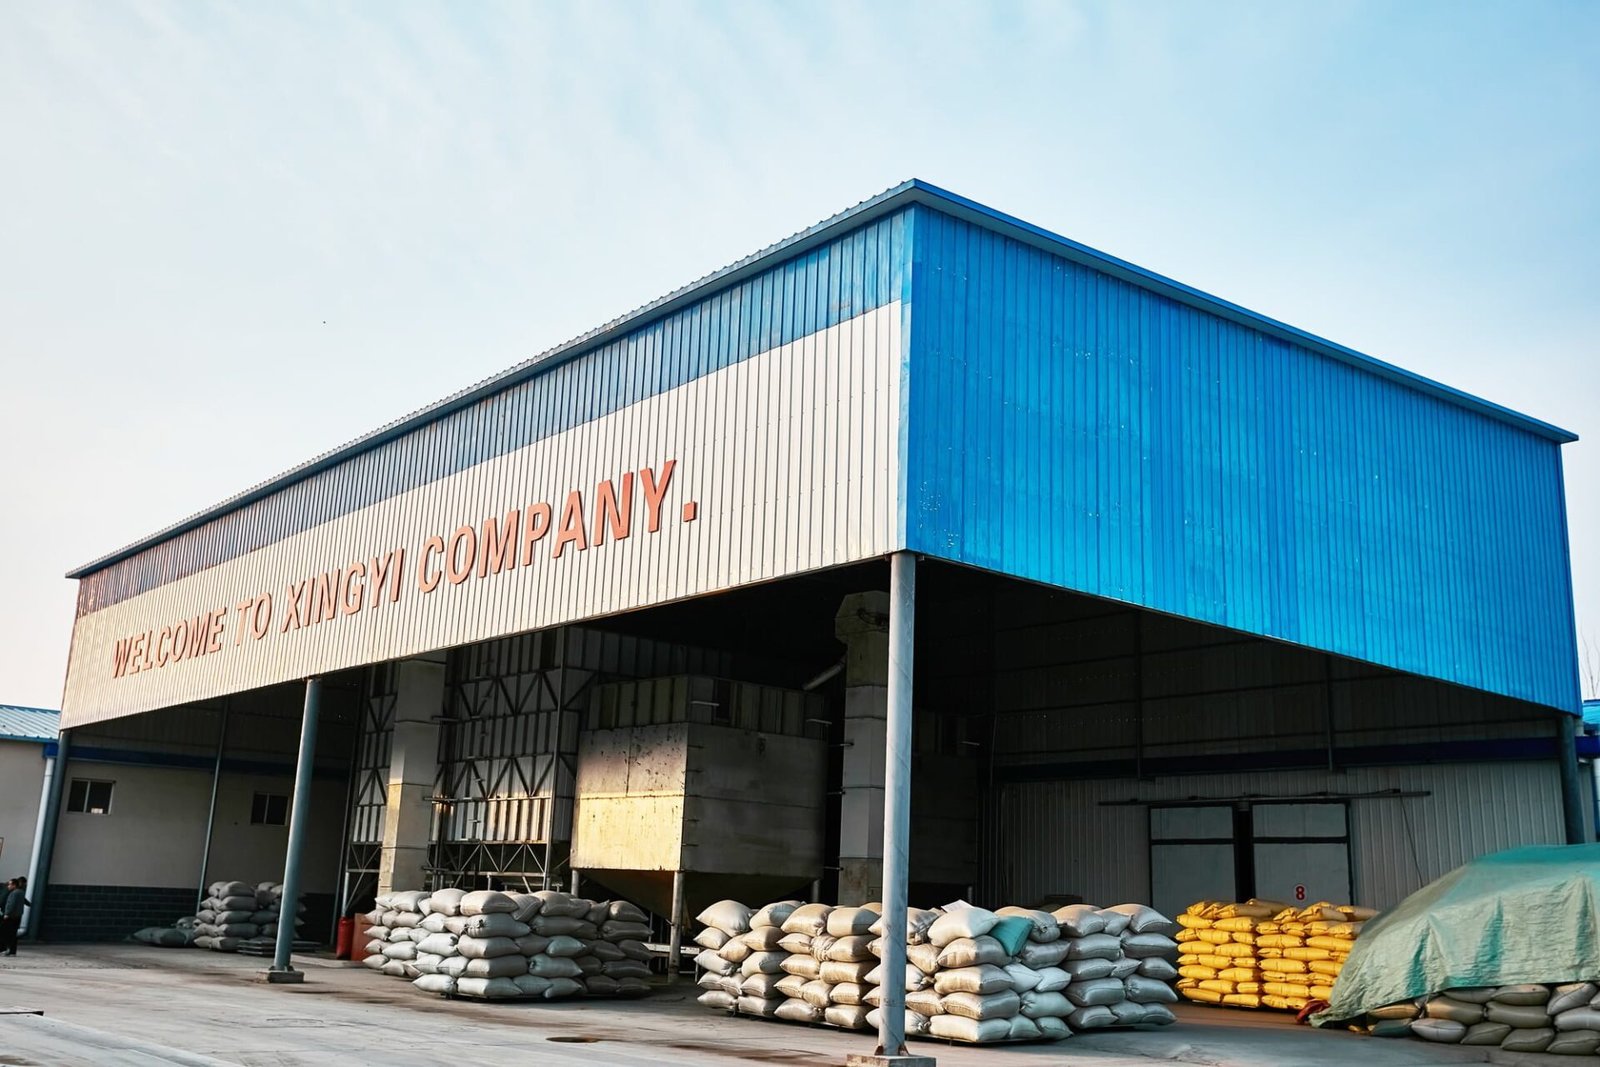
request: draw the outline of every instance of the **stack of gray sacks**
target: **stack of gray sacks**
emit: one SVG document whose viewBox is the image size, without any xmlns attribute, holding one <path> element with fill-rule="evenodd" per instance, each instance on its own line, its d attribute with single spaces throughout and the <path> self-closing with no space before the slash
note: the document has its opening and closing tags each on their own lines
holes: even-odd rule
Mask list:
<svg viewBox="0 0 1600 1067">
<path fill-rule="evenodd" d="M 1594 1056 L 1600 1049 L 1600 986 L 1593 982 L 1561 984 L 1523 984 L 1450 990 L 1384 1007 L 1369 1014 L 1370 1032 L 1377 1036 L 1411 1036 L 1442 1043 L 1500 1047 L 1509 1052 Z"/>
<path fill-rule="evenodd" d="M 280 919 L 282 884 L 265 881 L 254 886 L 240 881 L 219 881 L 208 886 L 207 895 L 195 917 L 193 945 L 220 951 L 236 951 L 243 941 L 259 938 L 276 938 Z M 295 920 L 297 929 L 303 922 L 304 905 L 300 905 Z"/>
<path fill-rule="evenodd" d="M 907 1034 L 978 1043 L 1065 1038 L 1075 1030 L 1173 1022 L 1176 943 L 1169 937 L 1177 926 L 1152 909 L 1136 904 L 1103 909 L 1088 905 L 1067 906 L 1053 913 L 1013 907 L 993 912 L 959 903 L 932 910 L 908 909 L 905 1024 Z M 785 900 L 754 911 L 735 901 L 721 901 L 697 917 L 705 927 L 694 940 L 704 949 L 696 958 L 703 1006 L 744 1014 L 855 1029 L 876 1028 L 884 978 L 880 962 L 882 923 L 878 904 L 847 908 Z"/>
<path fill-rule="evenodd" d="M 555 891 L 520 893 L 443 889 L 434 891 L 403 891 L 380 895 L 368 919 L 365 966 L 389 975 L 407 979 L 424 992 L 492 999 L 555 999 L 579 995 L 641 995 L 648 992 L 650 950 L 643 943 L 650 931 L 646 914 L 626 901 L 597 902 Z"/>
</svg>

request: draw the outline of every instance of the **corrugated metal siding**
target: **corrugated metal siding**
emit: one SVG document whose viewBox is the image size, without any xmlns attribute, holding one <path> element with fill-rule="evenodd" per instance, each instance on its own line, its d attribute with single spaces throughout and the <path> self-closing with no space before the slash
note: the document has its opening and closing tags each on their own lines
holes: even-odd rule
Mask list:
<svg viewBox="0 0 1600 1067">
<path fill-rule="evenodd" d="M 1241 796 L 1301 796 L 1323 791 L 1344 794 L 1386 790 L 1427 791 L 1426 797 L 1360 800 L 1350 802 L 1354 885 L 1358 903 L 1385 909 L 1422 886 L 1478 855 L 1527 844 L 1564 844 L 1558 771 L 1554 761 L 1521 763 L 1438 765 L 1353 769 L 1344 773 L 1286 772 L 1189 776 L 1146 782 L 1126 779 L 1016 784 L 1002 788 L 985 836 L 984 899 L 1026 902 L 1054 893 L 1078 893 L 1099 904 L 1149 900 L 1150 880 L 1147 808 L 1139 805 L 1101 806 L 1103 802 Z"/>
<path fill-rule="evenodd" d="M 919 205 L 913 221 L 913 320 L 906 456 L 908 545 L 917 551 L 1575 712 L 1578 704 L 1560 456 L 1552 441 Z"/>
<path fill-rule="evenodd" d="M 869 223 L 826 244 L 636 330 L 624 338 L 555 365 L 522 382 L 256 501 L 81 579 L 78 608 L 80 616 L 101 609 L 558 434 L 762 353 L 834 326 L 902 298 L 906 283 L 905 216 L 902 212 Z"/>
<path fill-rule="evenodd" d="M 898 420 L 901 398 L 901 308 L 896 301 L 769 351 L 722 367 L 605 415 L 77 619 L 64 699 L 68 726 L 608 614 L 882 555 L 895 547 Z M 642 480 L 631 535 L 552 558 L 553 532 L 530 564 L 417 593 L 419 553 L 428 539 L 538 501 L 551 503 L 557 523 L 569 490 L 582 489 L 590 503 L 586 528 L 595 527 L 594 491 L 601 480 L 676 460 L 658 533 L 645 528 Z M 395 549 L 406 548 L 401 599 L 286 633 L 278 631 L 288 584 Z M 220 652 L 113 679 L 114 642 L 216 607 L 229 612 Z M 277 597 L 273 625 L 264 639 L 240 641 L 234 605 L 262 591 Z M 560 377 L 571 395 L 546 398 L 549 410 L 590 407 L 599 384 L 594 374 Z M 694 344 L 662 361 L 712 360 Z M 699 508 L 693 519 L 680 509 L 691 502 Z"/>
</svg>

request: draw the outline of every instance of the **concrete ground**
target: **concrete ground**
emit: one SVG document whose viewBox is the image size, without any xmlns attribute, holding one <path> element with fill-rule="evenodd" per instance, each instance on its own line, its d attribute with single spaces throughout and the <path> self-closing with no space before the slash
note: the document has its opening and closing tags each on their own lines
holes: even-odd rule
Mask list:
<svg viewBox="0 0 1600 1067">
<path fill-rule="evenodd" d="M 841 1064 L 850 1052 L 872 1052 L 871 1036 L 711 1013 L 694 1003 L 692 987 L 663 989 L 645 1000 L 500 1003 L 444 1000 L 358 966 L 316 957 L 297 961 L 308 977 L 300 986 L 269 986 L 253 980 L 265 960 L 191 949 L 164 949 L 131 945 L 25 947 L 16 959 L 0 959 L 0 1066 L 149 1067 L 160 1065 L 259 1067 L 378 1064 L 394 1067 L 499 1067 L 503 1065 L 593 1065 Z M 935 1056 L 942 1067 L 970 1067 L 1064 1063 L 1098 1067 L 1145 1067 L 1160 1061 L 1216 1067 L 1395 1067 L 1494 1062 L 1520 1067 L 1576 1062 L 1570 1057 L 1508 1057 L 1490 1061 L 1490 1050 L 1440 1046 L 1412 1040 L 1381 1040 L 1296 1026 L 1285 1016 L 1180 1005 L 1178 1025 L 1151 1030 L 1082 1034 L 1060 1043 L 980 1048 L 925 1040 L 913 1042 L 911 1052 Z"/>
</svg>

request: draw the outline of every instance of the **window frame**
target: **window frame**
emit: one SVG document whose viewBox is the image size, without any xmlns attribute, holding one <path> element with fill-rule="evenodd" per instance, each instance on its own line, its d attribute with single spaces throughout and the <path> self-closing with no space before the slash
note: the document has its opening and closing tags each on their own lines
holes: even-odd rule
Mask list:
<svg viewBox="0 0 1600 1067">
<path fill-rule="evenodd" d="M 116 781 L 111 779 L 101 779 L 74 777 L 69 780 L 67 803 L 67 813 L 101 816 L 109 816 L 113 811 Z M 105 802 L 100 810 L 95 810 L 93 803 L 95 787 L 102 785 L 105 789 L 104 798 Z M 74 795 L 80 785 L 84 788 L 80 806 L 75 806 L 77 799 Z"/>
<path fill-rule="evenodd" d="M 289 794 L 260 791 L 253 791 L 250 822 L 254 826 L 287 827 L 289 818 Z M 274 801 L 280 802 L 279 820 L 272 819 L 273 813 Z"/>
</svg>

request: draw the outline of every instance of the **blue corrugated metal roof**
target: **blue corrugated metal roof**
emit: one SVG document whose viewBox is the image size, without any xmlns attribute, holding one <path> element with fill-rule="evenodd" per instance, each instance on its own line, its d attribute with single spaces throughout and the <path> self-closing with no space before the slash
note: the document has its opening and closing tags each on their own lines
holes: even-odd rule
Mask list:
<svg viewBox="0 0 1600 1067">
<path fill-rule="evenodd" d="M 727 287 L 843 236 L 847 231 L 921 203 L 1177 301 L 1312 350 L 1369 373 L 1560 443 L 1577 440 L 1571 433 L 1300 330 L 921 181 L 913 180 L 902 184 L 620 318 L 327 453 L 161 531 L 71 571 L 67 577 L 82 578 L 225 515 L 493 395 L 579 355 L 609 343 Z"/>
<path fill-rule="evenodd" d="M 1583 721 L 1586 726 L 1595 726 L 1600 727 L 1600 699 L 1582 701 L 1582 713 Z"/>
<path fill-rule="evenodd" d="M 0 705 L 0 740 L 18 740 L 48 742 L 56 739 L 59 734 L 60 711 L 20 706 Z"/>
</svg>

